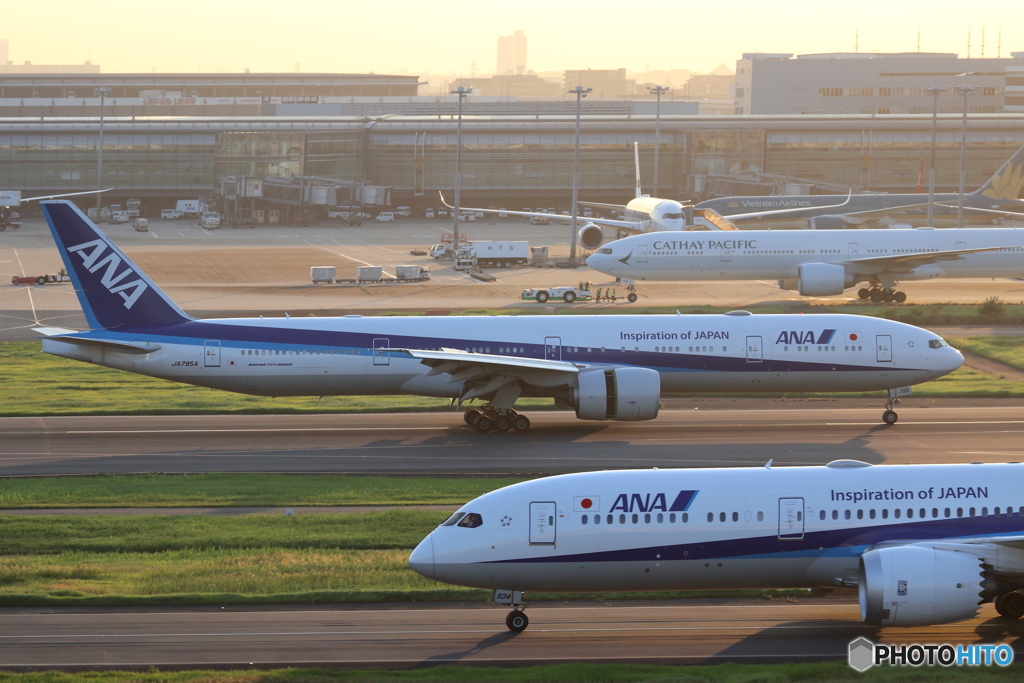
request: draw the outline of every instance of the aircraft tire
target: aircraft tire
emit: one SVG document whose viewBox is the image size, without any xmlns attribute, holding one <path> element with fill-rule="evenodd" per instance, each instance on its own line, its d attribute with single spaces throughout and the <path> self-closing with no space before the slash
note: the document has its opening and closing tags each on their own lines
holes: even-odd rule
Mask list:
<svg viewBox="0 0 1024 683">
<path fill-rule="evenodd" d="M 1021 619 L 1024 615 L 1024 597 L 1018 592 L 1011 592 L 1002 595 L 997 598 L 995 602 L 995 607 L 998 614 L 1003 617 L 1011 619 Z"/>
<path fill-rule="evenodd" d="M 882 293 L 882 297 L 884 302 L 889 303 L 894 301 L 894 294 L 892 290 L 887 287 Z"/>
<path fill-rule="evenodd" d="M 508 417 L 500 416 L 495 421 L 495 431 L 502 433 L 508 432 L 512 426 L 512 420 Z"/>
<path fill-rule="evenodd" d="M 475 420 L 473 425 L 476 430 L 481 433 L 488 433 L 494 428 L 494 422 L 490 416 L 482 414 Z"/>
<path fill-rule="evenodd" d="M 889 425 L 895 424 L 898 420 L 898 414 L 892 410 L 888 409 L 883 412 L 882 420 L 884 424 Z"/>
<path fill-rule="evenodd" d="M 637 301 L 638 297 L 636 293 L 631 293 L 627 296 L 627 300 L 631 303 L 635 303 Z"/>
<path fill-rule="evenodd" d="M 883 291 L 879 289 L 875 289 L 870 291 L 870 298 L 873 303 L 881 303 L 883 300 Z"/>
<path fill-rule="evenodd" d="M 907 297 L 906 293 L 901 291 L 896 291 L 893 296 L 896 303 L 903 303 L 906 301 Z"/>
<path fill-rule="evenodd" d="M 509 630 L 515 632 L 521 632 L 525 630 L 529 623 L 529 619 L 525 613 L 519 610 L 514 610 L 506 616 L 506 624 Z"/>
<path fill-rule="evenodd" d="M 529 419 L 524 415 L 520 415 L 516 414 L 512 419 L 511 423 L 514 430 L 518 432 L 525 432 L 530 429 L 531 423 Z"/>
<path fill-rule="evenodd" d="M 871 290 L 867 288 L 862 288 L 858 291 L 858 295 L 860 299 L 869 299 L 871 296 Z"/>
<path fill-rule="evenodd" d="M 470 409 L 464 412 L 464 420 L 466 424 L 472 426 L 477 418 L 482 413 L 476 409 Z"/>
</svg>

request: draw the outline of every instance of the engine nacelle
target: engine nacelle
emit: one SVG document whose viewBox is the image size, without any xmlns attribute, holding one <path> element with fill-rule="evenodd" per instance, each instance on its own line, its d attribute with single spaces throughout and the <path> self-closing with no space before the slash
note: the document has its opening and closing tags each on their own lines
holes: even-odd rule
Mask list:
<svg viewBox="0 0 1024 683">
<path fill-rule="evenodd" d="M 588 223 L 581 228 L 578 232 L 580 243 L 584 248 L 592 250 L 599 248 L 603 244 L 605 236 L 602 229 L 597 225 L 593 223 Z"/>
<path fill-rule="evenodd" d="M 657 417 L 660 405 L 660 375 L 656 371 L 646 368 L 619 367 L 615 368 L 587 370 L 578 374 L 578 385 L 574 390 L 573 400 L 578 419 L 633 421 L 649 420 Z"/>
<path fill-rule="evenodd" d="M 851 287 L 855 284 L 853 274 L 848 274 L 844 266 L 836 264 L 818 263 L 804 263 L 798 267 L 798 291 L 801 296 L 825 296 L 842 294 L 845 289 Z"/>
<path fill-rule="evenodd" d="M 862 620 L 876 626 L 917 626 L 939 624 L 965 620 L 975 617 L 983 600 L 984 581 L 982 563 L 978 557 L 968 553 L 917 545 L 910 545 L 874 550 L 864 553 L 860 560 L 858 591 Z"/>
<path fill-rule="evenodd" d="M 832 230 L 847 229 L 851 227 L 843 216 L 837 215 L 821 215 L 809 219 L 810 229 L 819 230 Z"/>
</svg>

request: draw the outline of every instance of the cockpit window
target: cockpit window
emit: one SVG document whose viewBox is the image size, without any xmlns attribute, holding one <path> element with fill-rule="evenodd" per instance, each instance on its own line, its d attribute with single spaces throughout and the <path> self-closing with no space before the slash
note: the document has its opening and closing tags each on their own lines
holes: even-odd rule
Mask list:
<svg viewBox="0 0 1024 683">
<path fill-rule="evenodd" d="M 678 220 L 683 218 L 683 213 L 667 213 L 662 216 L 666 219 L 674 219 Z"/>
<path fill-rule="evenodd" d="M 458 524 L 459 527 L 470 528 L 475 528 L 481 526 L 483 523 L 481 515 L 474 513 L 468 513 Z"/>
<path fill-rule="evenodd" d="M 466 514 L 465 512 L 457 512 L 453 514 L 440 525 L 443 526 L 451 526 L 456 524 L 459 520 L 463 518 Z"/>
<path fill-rule="evenodd" d="M 611 248 L 603 248 L 598 250 L 598 253 L 605 254 L 611 254 L 613 253 Z"/>
<path fill-rule="evenodd" d="M 950 345 L 944 340 L 940 338 L 936 339 L 929 340 L 929 348 L 936 349 L 944 347 L 948 347 Z"/>
</svg>

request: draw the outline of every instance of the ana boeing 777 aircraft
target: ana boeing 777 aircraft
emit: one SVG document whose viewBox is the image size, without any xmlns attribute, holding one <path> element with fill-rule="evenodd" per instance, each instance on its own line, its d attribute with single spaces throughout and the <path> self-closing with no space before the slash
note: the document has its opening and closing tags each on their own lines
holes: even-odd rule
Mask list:
<svg viewBox="0 0 1024 683">
<path fill-rule="evenodd" d="M 609 243 L 587 258 L 587 265 L 603 273 L 631 280 L 777 280 L 781 289 L 796 290 L 803 296 L 835 296 L 860 283 L 869 285 L 859 290 L 860 299 L 905 302 L 906 293 L 894 290 L 899 282 L 949 278 L 1018 278 L 1024 276 L 1024 228 L 979 228 L 949 229 L 919 228 L 884 230 L 773 231 L 636 235 Z"/>
<path fill-rule="evenodd" d="M 513 605 L 505 624 L 515 632 L 527 628 L 524 591 L 583 592 L 845 587 L 859 590 L 861 618 L 874 626 L 921 626 L 973 619 L 981 604 L 992 601 L 1001 616 L 1020 619 L 1024 612 L 1024 500 L 1024 464 L 873 466 L 849 459 L 818 467 L 744 468 L 612 471 L 560 475 L 516 484 L 488 493 L 464 505 L 418 545 L 409 558 L 410 568 L 427 577 L 452 584 L 495 590 L 495 602 Z"/>
<path fill-rule="evenodd" d="M 748 313 L 684 316 L 549 316 L 421 317 L 243 318 L 199 320 L 185 314 L 70 201 L 54 201 L 41 204 L 91 329 L 83 332 L 39 327 L 46 353 L 190 384 L 243 393 L 269 396 L 414 395 L 450 398 L 455 403 L 480 398 L 486 406 L 466 411 L 465 420 L 481 432 L 529 429 L 530 421 L 512 408 L 520 396 L 554 397 L 575 408 L 578 419 L 646 421 L 657 417 L 661 392 L 728 391 L 852 391 L 889 390 L 891 400 L 882 420 L 890 424 L 898 419 L 891 407 L 909 386 L 947 374 L 962 365 L 963 356 L 930 331 L 887 320 L 841 315 L 752 315 Z"/>
</svg>

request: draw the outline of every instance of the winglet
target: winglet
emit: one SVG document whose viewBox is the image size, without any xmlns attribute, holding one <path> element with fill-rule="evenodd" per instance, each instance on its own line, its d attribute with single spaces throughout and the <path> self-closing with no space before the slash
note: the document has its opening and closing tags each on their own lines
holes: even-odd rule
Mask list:
<svg viewBox="0 0 1024 683">
<path fill-rule="evenodd" d="M 773 459 L 769 459 L 767 462 L 764 466 L 765 469 L 769 469 L 770 470 L 773 463 Z"/>
</svg>

